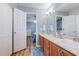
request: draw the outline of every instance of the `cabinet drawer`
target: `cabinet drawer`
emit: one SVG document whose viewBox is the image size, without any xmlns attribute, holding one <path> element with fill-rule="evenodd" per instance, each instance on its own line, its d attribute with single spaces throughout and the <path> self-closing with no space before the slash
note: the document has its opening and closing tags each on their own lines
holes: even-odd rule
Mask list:
<svg viewBox="0 0 79 59">
<path fill-rule="evenodd" d="M 44 54 L 48 56 L 49 56 L 50 51 L 49 47 L 50 49 L 49 41 L 48 40 L 44 38 Z"/>
<path fill-rule="evenodd" d="M 39 36 L 39 40 L 40 46 L 43 51 L 44 48 L 44 40 L 42 36 Z"/>
<path fill-rule="evenodd" d="M 60 52 L 58 51 L 60 51 L 60 47 L 55 44 L 51 42 L 50 43 L 50 56 L 60 56 Z"/>
</svg>

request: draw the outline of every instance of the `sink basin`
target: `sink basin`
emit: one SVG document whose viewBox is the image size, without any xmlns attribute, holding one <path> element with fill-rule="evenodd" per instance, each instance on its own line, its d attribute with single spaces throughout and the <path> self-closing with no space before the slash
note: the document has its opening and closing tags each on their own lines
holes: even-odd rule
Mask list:
<svg viewBox="0 0 79 59">
<path fill-rule="evenodd" d="M 72 40 L 67 39 L 63 39 L 61 42 L 66 46 L 73 48 L 79 48 L 79 43 Z"/>
</svg>

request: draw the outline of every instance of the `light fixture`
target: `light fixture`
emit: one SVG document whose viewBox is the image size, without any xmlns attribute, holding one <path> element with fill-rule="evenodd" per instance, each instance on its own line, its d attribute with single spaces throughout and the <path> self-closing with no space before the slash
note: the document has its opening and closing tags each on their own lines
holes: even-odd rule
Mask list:
<svg viewBox="0 0 79 59">
<path fill-rule="evenodd" d="M 52 8 L 51 8 L 45 13 L 48 14 L 51 12 L 52 12 Z"/>
<path fill-rule="evenodd" d="M 46 13 L 47 14 L 49 14 L 55 12 L 54 7 L 54 5 L 53 5 L 49 8 L 48 9 Z"/>
</svg>

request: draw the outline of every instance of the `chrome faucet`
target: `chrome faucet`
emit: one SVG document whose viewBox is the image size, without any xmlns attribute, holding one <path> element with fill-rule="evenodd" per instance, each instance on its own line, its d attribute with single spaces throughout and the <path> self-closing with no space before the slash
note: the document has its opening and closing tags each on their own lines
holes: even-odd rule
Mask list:
<svg viewBox="0 0 79 59">
<path fill-rule="evenodd" d="M 63 38 L 61 33 L 59 32 L 58 31 L 56 36 L 61 39 Z"/>
<path fill-rule="evenodd" d="M 79 42 L 79 38 L 75 37 L 73 40 L 77 42 Z"/>
</svg>

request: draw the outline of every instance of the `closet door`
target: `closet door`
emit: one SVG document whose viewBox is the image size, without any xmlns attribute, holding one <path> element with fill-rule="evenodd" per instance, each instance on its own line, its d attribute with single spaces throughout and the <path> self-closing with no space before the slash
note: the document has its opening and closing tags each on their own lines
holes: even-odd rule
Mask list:
<svg viewBox="0 0 79 59">
<path fill-rule="evenodd" d="M 75 35 L 75 16 L 73 15 L 69 15 L 71 16 L 64 16 L 63 19 L 62 24 L 63 30 L 63 34 L 73 36 Z"/>
<path fill-rule="evenodd" d="M 20 10 L 16 9 L 14 9 L 14 52 L 16 52 L 25 48 L 26 48 L 26 13 Z"/>
</svg>

